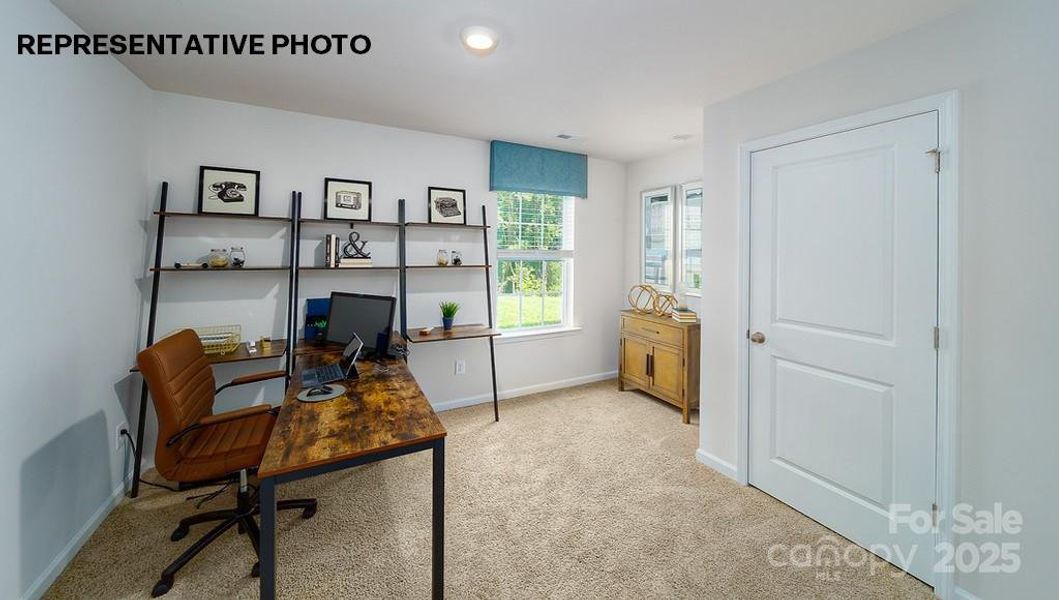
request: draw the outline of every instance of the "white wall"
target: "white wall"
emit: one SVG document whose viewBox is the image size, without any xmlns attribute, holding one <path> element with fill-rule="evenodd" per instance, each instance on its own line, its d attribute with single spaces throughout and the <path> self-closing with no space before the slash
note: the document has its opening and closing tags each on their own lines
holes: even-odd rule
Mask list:
<svg viewBox="0 0 1059 600">
<path fill-rule="evenodd" d="M 141 221 L 147 196 L 147 129 L 150 91 L 113 58 L 18 56 L 12 45 L 0 55 L 4 84 L 0 90 L 0 173 L 6 185 L 0 222 L 0 255 L 4 256 L 2 309 L 6 319 L 4 341 L 0 346 L 4 416 L 0 421 L 0 477 L 6 485 L 0 501 L 0 598 L 32 597 L 41 594 L 121 493 L 123 454 L 114 448 L 114 432 L 132 406 L 130 395 L 138 386 L 127 373 L 134 359 L 140 318 L 142 259 L 145 236 Z M 20 33 L 82 33 L 47 1 L 17 0 L 5 4 L 0 37 L 11 42 Z"/>
<path fill-rule="evenodd" d="M 469 223 L 481 222 L 481 206 L 486 206 L 491 224 L 496 220 L 495 194 L 488 191 L 488 142 L 426 133 L 166 93 L 156 93 L 150 181 L 156 186 L 162 179 L 170 182 L 169 210 L 195 211 L 198 165 L 231 166 L 261 170 L 261 215 L 288 215 L 290 190 L 302 190 L 305 217 L 321 217 L 325 176 L 373 181 L 373 219 L 383 221 L 397 220 L 397 198 L 407 198 L 408 220 L 425 222 L 427 186 L 466 188 Z M 575 201 L 574 313 L 581 332 L 540 340 L 497 340 L 498 381 L 502 395 L 509 396 L 613 373 L 617 363 L 616 311 L 620 308 L 622 277 L 621 252 L 625 186 L 625 166 L 610 161 L 589 159 L 589 198 Z M 164 276 L 158 314 L 158 334 L 189 325 L 239 323 L 246 339 L 283 334 L 286 273 L 172 274 Z M 411 368 L 432 403 L 441 409 L 491 399 L 488 345 L 483 339 L 412 346 Z M 287 241 L 282 225 L 169 219 L 164 262 L 197 258 L 216 247 L 246 246 L 249 264 L 285 264 Z M 438 302 L 453 299 L 462 305 L 456 323 L 485 323 L 485 279 L 480 271 L 410 272 L 409 327 L 440 324 Z M 396 272 L 303 272 L 300 291 L 301 297 L 327 297 L 332 289 L 396 295 Z M 421 229 L 409 231 L 409 263 L 432 263 L 438 248 L 462 250 L 466 263 L 481 263 L 484 252 L 480 233 Z M 364 229 L 376 265 L 396 264 L 396 231 L 389 228 Z M 255 389 L 231 390 L 220 400 L 223 408 L 259 401 L 278 402 L 282 395 L 281 379 Z M 255 363 L 216 369 L 222 381 L 241 373 L 280 367 Z M 302 264 L 323 264 L 317 240 L 302 243 Z M 326 233 L 346 234 L 340 226 L 305 226 L 302 238 L 321 240 Z M 453 375 L 453 360 L 467 360 L 467 375 Z M 491 259 L 495 261 L 495 230 L 491 230 Z M 148 436 L 147 457 L 152 455 L 154 436 Z"/>
<path fill-rule="evenodd" d="M 628 290 L 631 286 L 641 283 L 642 215 L 641 193 L 647 190 L 673 186 L 679 198 L 680 184 L 701 180 L 703 160 L 701 141 L 688 141 L 684 147 L 660 156 L 629 163 L 627 169 L 624 269 L 624 290 Z M 688 295 L 687 300 L 690 309 L 700 311 L 699 297 Z"/>
<path fill-rule="evenodd" d="M 1059 213 L 1053 173 L 1059 159 L 1057 103 L 1059 96 L 1059 35 L 1059 4 L 1046 0 L 981 3 L 963 12 L 713 106 L 704 110 L 704 273 L 701 449 L 720 460 L 736 463 L 736 354 L 743 337 L 737 329 L 737 146 L 745 141 L 951 89 L 961 92 L 960 252 L 963 342 L 960 499 L 985 509 L 997 501 L 1024 514 L 1026 525 L 1021 537 L 998 540 L 1021 542 L 1022 568 L 1016 575 L 958 575 L 957 585 L 983 598 L 1043 597 L 1054 586 L 1055 540 L 1059 535 L 1054 499 L 1058 494 L 1059 453 L 1055 451 L 1054 428 L 1059 419 L 1059 385 L 1054 375 L 1054 344 L 1059 332 L 1053 305 L 1059 292 L 1059 243 L 1055 231 Z"/>
</svg>

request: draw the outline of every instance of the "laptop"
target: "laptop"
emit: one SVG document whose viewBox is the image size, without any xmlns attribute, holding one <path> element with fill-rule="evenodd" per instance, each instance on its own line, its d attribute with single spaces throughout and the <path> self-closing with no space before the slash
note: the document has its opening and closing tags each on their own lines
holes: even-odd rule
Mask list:
<svg viewBox="0 0 1059 600">
<path fill-rule="evenodd" d="M 359 356 L 364 345 L 359 336 L 353 332 L 353 337 L 343 351 L 342 357 L 339 361 L 318 367 L 305 369 L 301 373 L 302 384 L 304 388 L 318 388 L 328 383 L 349 379 L 357 378 L 358 374 L 356 368 L 355 363 Z"/>
</svg>

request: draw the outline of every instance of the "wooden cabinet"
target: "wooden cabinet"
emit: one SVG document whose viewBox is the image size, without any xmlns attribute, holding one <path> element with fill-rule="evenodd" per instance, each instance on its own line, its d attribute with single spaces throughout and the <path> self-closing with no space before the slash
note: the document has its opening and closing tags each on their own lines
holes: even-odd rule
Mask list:
<svg viewBox="0 0 1059 600">
<path fill-rule="evenodd" d="M 690 423 L 690 410 L 699 406 L 699 365 L 700 327 L 698 323 L 678 323 L 670 318 L 639 314 L 634 311 L 622 311 L 620 318 L 619 390 L 639 389 L 680 408 L 682 412 L 684 423 Z"/>
</svg>

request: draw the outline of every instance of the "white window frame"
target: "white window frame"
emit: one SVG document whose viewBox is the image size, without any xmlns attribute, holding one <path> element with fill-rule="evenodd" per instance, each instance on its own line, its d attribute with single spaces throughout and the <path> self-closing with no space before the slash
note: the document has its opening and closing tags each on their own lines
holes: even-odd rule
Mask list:
<svg viewBox="0 0 1059 600">
<path fill-rule="evenodd" d="M 561 250 L 535 250 L 517 249 L 511 250 L 500 248 L 499 239 L 500 214 L 499 207 L 499 194 L 504 192 L 499 190 L 497 198 L 497 226 L 498 236 L 497 245 L 496 294 L 497 298 L 496 327 L 502 331 L 506 337 L 515 337 L 528 335 L 543 334 L 576 329 L 573 318 L 573 284 L 574 266 L 575 220 L 574 215 L 576 198 L 551 194 L 544 194 L 563 198 L 563 237 L 569 240 L 569 248 Z M 559 261 L 562 265 L 562 281 L 561 314 L 560 323 L 542 324 L 501 329 L 499 321 L 499 304 L 501 296 L 500 262 L 512 260 L 537 261 Z"/>
<path fill-rule="evenodd" d="M 676 255 L 679 263 L 677 270 L 677 275 L 674 279 L 675 288 L 682 290 L 685 295 L 697 297 L 701 297 L 703 280 L 700 273 L 700 288 L 692 288 L 686 278 L 684 255 L 684 217 L 688 191 L 697 190 L 703 197 L 703 181 L 693 181 L 684 183 L 679 186 L 679 200 L 675 214 L 677 224 L 675 242 Z M 700 244 L 701 242 L 701 228 L 700 230 Z M 700 270 L 701 268 L 701 256 L 700 258 Z"/>
<path fill-rule="evenodd" d="M 673 215 L 677 214 L 677 206 L 673 185 L 645 190 L 640 195 L 639 211 L 641 223 L 640 230 L 640 250 L 639 254 L 640 270 L 640 282 L 647 283 L 646 270 L 647 263 L 646 258 L 646 203 L 648 198 L 663 195 L 668 196 L 670 204 L 673 208 Z M 668 276 L 669 282 L 676 284 L 676 273 L 672 272 L 675 264 L 671 259 Z M 674 229 L 671 242 L 670 254 L 672 258 L 677 236 L 679 232 Z M 653 283 L 649 285 L 663 291 L 672 291 L 672 287 Z"/>
<path fill-rule="evenodd" d="M 639 254 L 640 270 L 640 282 L 646 283 L 646 206 L 647 198 L 665 194 L 668 195 L 673 208 L 672 221 L 673 232 L 670 249 L 671 263 L 668 275 L 672 285 L 667 286 L 651 283 L 655 288 L 670 293 L 680 292 L 688 296 L 701 297 L 701 288 L 691 288 L 686 285 L 683 255 L 684 245 L 684 235 L 683 218 L 687 192 L 691 190 L 703 190 L 702 181 L 691 181 L 678 185 L 653 188 L 641 191 L 639 209 L 641 223 L 640 230 L 640 250 Z"/>
</svg>

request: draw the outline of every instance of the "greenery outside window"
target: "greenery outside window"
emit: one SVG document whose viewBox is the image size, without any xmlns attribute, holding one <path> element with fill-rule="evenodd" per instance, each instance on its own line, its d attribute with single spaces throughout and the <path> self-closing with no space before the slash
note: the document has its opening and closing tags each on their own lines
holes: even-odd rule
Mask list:
<svg viewBox="0 0 1059 600">
<path fill-rule="evenodd" d="M 500 329 L 509 330 L 564 327 L 571 324 L 571 300 L 569 292 L 571 288 L 573 253 L 573 198 L 543 194 L 500 191 L 498 195 L 498 226 L 497 230 L 498 266 L 497 322 Z"/>
</svg>

